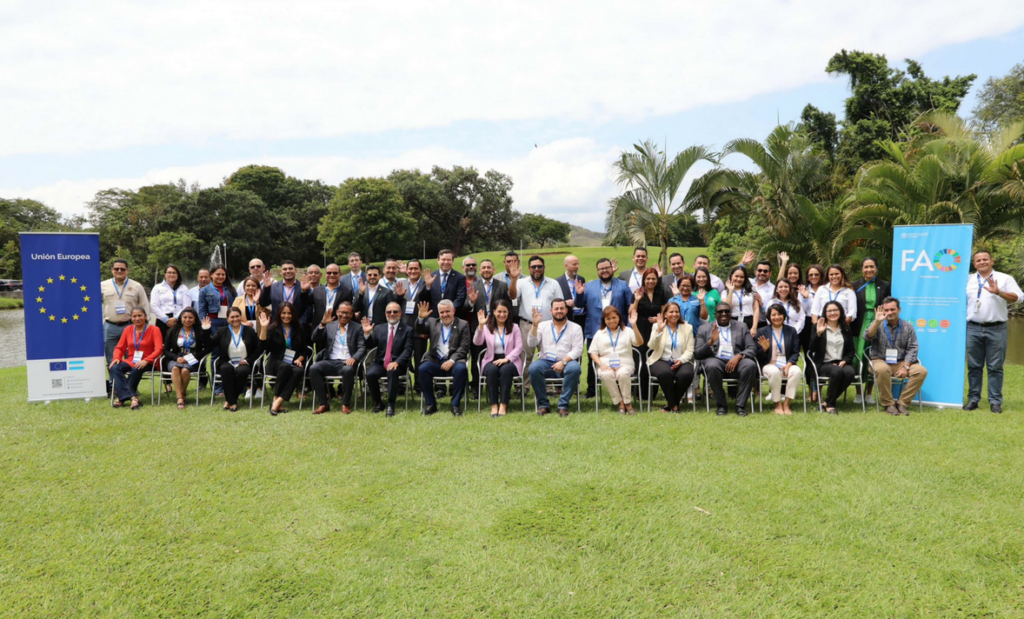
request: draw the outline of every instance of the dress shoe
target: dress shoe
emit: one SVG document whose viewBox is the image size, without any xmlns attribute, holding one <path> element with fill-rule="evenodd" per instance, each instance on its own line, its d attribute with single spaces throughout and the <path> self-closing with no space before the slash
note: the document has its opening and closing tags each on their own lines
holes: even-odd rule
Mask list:
<svg viewBox="0 0 1024 619">
<path fill-rule="evenodd" d="M 592 399 L 596 396 L 595 392 L 591 391 L 587 391 L 584 395 L 585 400 L 586 399 Z"/>
<path fill-rule="evenodd" d="M 727 415 L 727 411 L 726 407 L 717 407 L 716 410 L 716 415 L 720 416 L 724 416 Z"/>
<path fill-rule="evenodd" d="M 542 407 L 537 410 L 538 415 L 542 416 L 546 415 L 550 412 L 550 408 L 546 407 Z"/>
<path fill-rule="evenodd" d="M 272 416 L 276 416 L 278 415 L 280 411 L 275 411 L 272 405 L 269 407 L 269 411 Z"/>
<path fill-rule="evenodd" d="M 351 413 L 352 410 L 351 407 L 343 405 L 342 408 L 342 413 L 347 415 Z"/>
<path fill-rule="evenodd" d="M 898 416 L 901 414 L 900 413 L 898 409 L 895 405 L 890 405 L 885 408 L 885 412 L 893 416 Z"/>
<path fill-rule="evenodd" d="M 738 416 L 744 417 L 748 415 L 748 413 L 745 407 L 737 407 L 736 410 Z"/>
<path fill-rule="evenodd" d="M 328 405 L 321 405 L 313 411 L 313 414 L 316 415 L 322 414 L 328 412 L 330 409 Z"/>
<path fill-rule="evenodd" d="M 386 417 L 394 417 L 396 413 L 395 408 L 392 406 L 388 406 L 386 412 Z"/>
<path fill-rule="evenodd" d="M 562 417 L 568 417 L 570 413 L 569 413 L 568 409 L 563 408 L 559 408 L 558 410 L 558 414 Z"/>
<path fill-rule="evenodd" d="M 972 411 L 978 409 L 979 401 L 970 400 L 963 406 L 963 410 L 968 411 Z"/>
<path fill-rule="evenodd" d="M 373 407 L 371 412 L 377 414 L 375 413 L 380 413 L 383 409 L 383 408 L 382 404 L 378 403 L 374 403 Z"/>
<path fill-rule="evenodd" d="M 992 413 L 1002 413 L 1002 407 L 1000 403 L 992 403 L 994 404 L 990 404 L 990 409 Z"/>
<path fill-rule="evenodd" d="M 430 405 L 425 408 L 424 413 L 426 415 L 432 415 L 438 412 L 438 408 L 435 403 L 434 405 Z"/>
<path fill-rule="evenodd" d="M 452 410 L 453 417 L 454 416 L 462 416 L 463 412 L 461 406 L 453 406 L 451 410 Z"/>
<path fill-rule="evenodd" d="M 909 408 L 905 405 L 901 403 L 897 403 L 897 408 L 900 414 L 904 415 L 905 416 L 909 416 L 910 412 L 909 413 Z"/>
</svg>

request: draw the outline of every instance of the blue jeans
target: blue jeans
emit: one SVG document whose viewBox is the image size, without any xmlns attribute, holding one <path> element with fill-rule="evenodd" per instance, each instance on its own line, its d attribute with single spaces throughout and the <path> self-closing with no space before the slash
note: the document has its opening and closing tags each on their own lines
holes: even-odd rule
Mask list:
<svg viewBox="0 0 1024 619">
<path fill-rule="evenodd" d="M 1003 367 L 1006 355 L 1008 334 L 1006 323 L 999 325 L 985 327 L 968 323 L 966 345 L 968 372 L 968 401 L 980 401 L 983 373 L 985 366 L 988 371 L 988 397 L 990 405 L 1002 403 Z"/>
<path fill-rule="evenodd" d="M 558 374 L 552 368 L 555 363 L 545 359 L 540 359 L 532 362 L 529 378 L 536 397 L 538 408 L 550 408 L 550 404 L 546 394 L 546 387 L 545 378 L 563 378 L 562 391 L 558 403 L 558 409 L 568 409 L 572 397 L 577 390 L 581 373 L 581 367 L 578 361 L 571 361 L 564 366 L 562 374 Z"/>
<path fill-rule="evenodd" d="M 433 387 L 433 377 L 446 376 L 453 377 L 453 388 L 451 406 L 456 407 L 460 405 L 468 380 L 468 368 L 464 362 L 456 362 L 449 371 L 444 371 L 439 363 L 433 362 L 422 362 L 418 370 L 418 376 L 423 386 L 422 393 L 427 406 L 436 406 L 436 398 Z"/>
<path fill-rule="evenodd" d="M 124 330 L 132 324 L 129 320 L 122 325 L 114 325 L 104 321 L 103 323 L 104 345 L 105 362 L 108 369 L 113 357 L 113 352 L 121 337 Z M 113 381 L 113 370 L 108 370 L 108 374 Z"/>
<path fill-rule="evenodd" d="M 114 385 L 113 389 L 116 395 L 116 399 L 122 402 L 129 400 L 133 397 L 138 397 L 137 389 L 142 377 L 144 373 L 151 370 L 153 366 L 148 366 L 143 370 L 135 369 L 133 365 L 125 362 L 121 362 L 110 370 Z"/>
</svg>

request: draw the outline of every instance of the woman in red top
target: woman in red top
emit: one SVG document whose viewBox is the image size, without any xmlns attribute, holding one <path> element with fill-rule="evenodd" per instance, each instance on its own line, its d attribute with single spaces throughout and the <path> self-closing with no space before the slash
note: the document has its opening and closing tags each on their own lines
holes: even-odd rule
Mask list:
<svg viewBox="0 0 1024 619">
<path fill-rule="evenodd" d="M 114 383 L 115 399 L 112 405 L 116 408 L 122 406 L 127 400 L 131 399 L 131 409 L 136 410 L 142 406 L 138 397 L 137 388 L 144 372 L 151 369 L 162 354 L 163 344 L 158 328 L 148 325 L 146 311 L 139 306 L 132 310 L 131 317 L 132 327 L 124 330 L 114 352 L 110 368 Z"/>
</svg>

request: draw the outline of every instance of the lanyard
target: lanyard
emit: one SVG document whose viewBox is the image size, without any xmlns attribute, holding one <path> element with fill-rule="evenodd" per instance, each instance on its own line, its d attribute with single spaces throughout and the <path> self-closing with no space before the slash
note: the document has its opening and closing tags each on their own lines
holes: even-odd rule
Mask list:
<svg viewBox="0 0 1024 619">
<path fill-rule="evenodd" d="M 672 347 L 671 345 L 672 351 L 676 350 L 678 346 L 678 336 L 679 324 L 674 331 L 669 331 Z"/>
<path fill-rule="evenodd" d="M 874 284 L 877 278 L 877 277 L 865 282 L 856 292 L 858 294 L 862 291 L 868 286 Z"/>
<path fill-rule="evenodd" d="M 181 341 L 182 342 L 180 345 L 186 352 L 191 348 L 195 341 L 194 332 L 190 333 L 186 333 L 183 328 L 180 335 Z"/>
<path fill-rule="evenodd" d="M 218 292 L 220 296 L 221 305 L 226 305 L 226 291 L 223 286 L 217 287 L 219 286 L 213 285 Z"/>
<path fill-rule="evenodd" d="M 981 294 L 983 289 L 983 285 L 991 280 L 994 274 L 991 274 L 983 281 L 980 274 L 976 274 L 978 281 L 978 286 L 977 295 L 976 299 L 980 300 Z"/>
<path fill-rule="evenodd" d="M 622 333 L 622 328 L 617 329 L 616 335 L 613 341 L 612 338 L 610 329 L 606 329 L 613 350 L 616 350 L 617 346 L 617 342 L 618 342 Z"/>
<path fill-rule="evenodd" d="M 828 295 L 829 299 L 830 302 L 838 300 L 839 294 L 843 291 L 842 287 L 838 292 L 837 290 L 834 297 L 831 290 L 831 288 L 827 288 L 826 291 Z"/>
<path fill-rule="evenodd" d="M 783 346 L 782 342 L 781 335 L 777 335 L 773 327 L 771 331 L 773 341 L 776 345 L 778 351 L 778 355 L 781 356 L 783 353 Z"/>
<path fill-rule="evenodd" d="M 148 328 L 147 324 L 143 329 L 141 334 L 138 333 L 137 329 L 133 329 L 134 348 L 136 351 L 140 350 L 140 346 L 144 337 L 145 333 Z"/>
<path fill-rule="evenodd" d="M 898 322 L 895 332 L 895 336 L 896 340 L 893 337 L 890 333 L 888 322 L 885 322 L 884 325 L 885 331 L 889 344 L 889 348 L 895 348 L 895 341 L 898 339 L 899 333 L 902 325 Z"/>
<path fill-rule="evenodd" d="M 484 285 L 485 291 L 485 296 L 487 308 L 486 308 L 489 313 L 490 300 L 491 298 L 491 292 L 493 285 L 493 281 L 492 281 Z"/>
<path fill-rule="evenodd" d="M 601 286 L 602 295 L 602 299 L 606 294 L 611 295 L 613 288 L 611 284 L 606 290 L 602 284 Z"/>
<path fill-rule="evenodd" d="M 288 302 L 291 303 L 294 297 L 295 293 L 295 284 L 292 285 L 289 293 L 287 290 L 287 286 L 282 283 L 282 293 L 284 302 Z"/>
<path fill-rule="evenodd" d="M 571 280 L 567 278 L 568 287 L 572 298 L 575 304 L 577 294 L 575 288 L 576 279 L 574 276 Z"/>
<path fill-rule="evenodd" d="M 743 296 L 744 296 L 740 290 L 739 299 L 739 318 L 743 319 Z"/>
<path fill-rule="evenodd" d="M 333 308 L 333 303 L 337 293 L 338 288 L 332 289 L 325 287 L 325 292 L 327 300 L 327 305 Z"/>
<path fill-rule="evenodd" d="M 636 267 L 633 271 L 633 279 L 638 285 L 638 287 L 643 287 L 642 277 L 641 276 L 637 268 L 636 270 Z"/>
<path fill-rule="evenodd" d="M 393 291 L 394 282 L 389 282 L 386 278 L 384 283 L 385 285 L 388 289 Z"/>
<path fill-rule="evenodd" d="M 368 301 L 367 306 L 368 313 L 372 313 L 373 309 L 373 304 L 380 292 L 380 288 L 379 285 L 374 292 L 372 296 L 370 296 Z M 371 319 L 372 322 L 372 316 Z"/>
<path fill-rule="evenodd" d="M 446 330 L 444 325 L 442 323 L 441 328 L 441 336 L 442 344 L 447 346 L 448 343 L 451 337 L 452 327 L 447 327 L 447 335 Z"/>
<path fill-rule="evenodd" d="M 119 291 L 115 280 L 113 278 L 110 280 L 120 300 L 123 296 L 123 294 L 127 287 L 128 280 L 126 279 L 124 284 Z"/>
<path fill-rule="evenodd" d="M 505 332 L 503 328 L 499 327 L 498 332 L 498 336 L 501 342 L 502 349 L 505 350 Z"/>
<path fill-rule="evenodd" d="M 173 297 L 173 305 L 177 307 L 177 289 L 173 288 L 168 284 L 167 285 L 165 280 L 165 283 L 170 290 L 171 290 Z"/>
<path fill-rule="evenodd" d="M 557 346 L 567 330 L 567 325 L 563 328 L 561 332 L 556 336 L 555 332 L 554 323 L 552 322 L 550 326 L 551 330 L 552 337 L 554 341 L 554 346 Z"/>
<path fill-rule="evenodd" d="M 416 294 L 421 282 L 418 280 L 414 286 L 410 280 L 409 285 L 409 299 L 414 302 L 416 298 Z"/>
<path fill-rule="evenodd" d="M 540 293 L 543 286 L 546 282 L 545 280 L 541 280 L 541 284 L 539 286 L 534 284 L 531 280 L 531 284 L 535 290 L 535 299 L 539 299 L 540 297 Z"/>
<path fill-rule="evenodd" d="M 286 327 L 282 326 L 283 333 L 285 338 L 286 348 L 291 349 L 291 333 L 292 331 L 291 326 Z"/>
<path fill-rule="evenodd" d="M 731 327 L 723 329 L 719 326 L 720 335 L 722 340 L 731 345 Z M 726 333 L 730 333 L 727 337 Z"/>
<path fill-rule="evenodd" d="M 243 328 L 240 326 L 237 337 L 233 329 L 230 330 L 232 342 L 235 348 L 240 348 L 242 343 L 242 338 Z"/>
<path fill-rule="evenodd" d="M 256 303 L 254 300 L 252 304 L 249 303 L 249 297 L 246 297 L 247 318 L 250 320 L 256 320 Z"/>
<path fill-rule="evenodd" d="M 336 337 L 340 345 L 345 346 L 347 337 L 347 327 L 343 327 L 339 325 L 339 329 L 338 329 Z"/>
</svg>

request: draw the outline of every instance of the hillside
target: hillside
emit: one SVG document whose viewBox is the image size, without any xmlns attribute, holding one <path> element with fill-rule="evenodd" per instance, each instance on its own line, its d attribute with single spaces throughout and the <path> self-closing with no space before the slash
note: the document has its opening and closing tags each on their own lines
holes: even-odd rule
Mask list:
<svg viewBox="0 0 1024 619">
<path fill-rule="evenodd" d="M 571 224 L 571 230 L 569 240 L 569 245 L 577 247 L 595 247 L 600 246 L 605 235 L 603 232 L 596 232 Z"/>
</svg>

